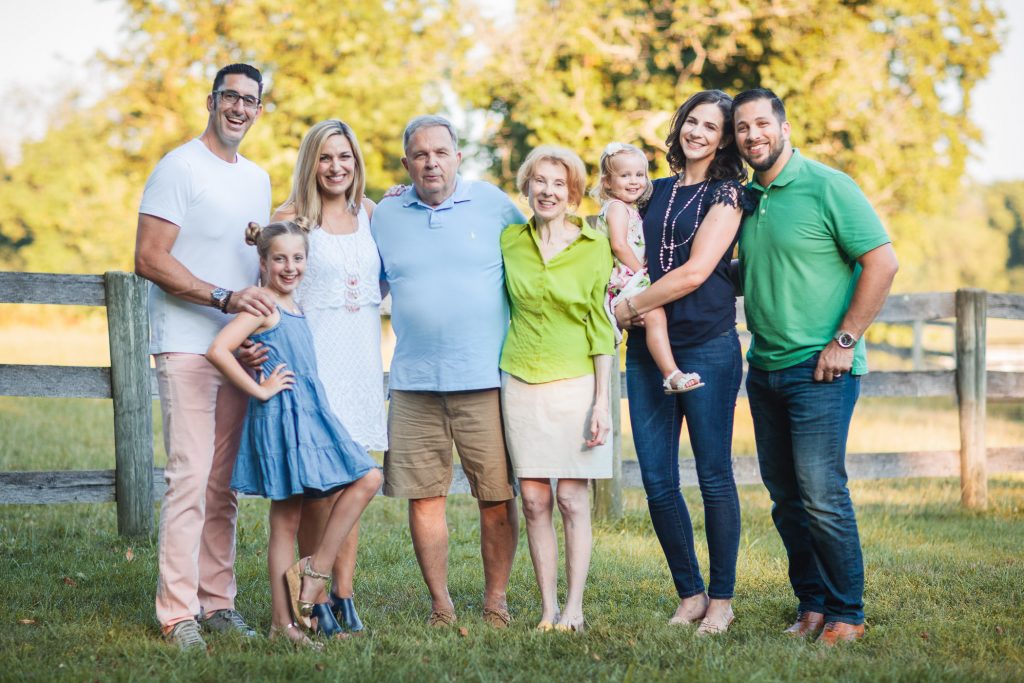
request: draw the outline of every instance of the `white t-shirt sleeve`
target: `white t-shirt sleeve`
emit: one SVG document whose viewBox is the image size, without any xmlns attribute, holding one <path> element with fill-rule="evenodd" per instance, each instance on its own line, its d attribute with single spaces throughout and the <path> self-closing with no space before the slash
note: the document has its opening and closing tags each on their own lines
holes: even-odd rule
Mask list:
<svg viewBox="0 0 1024 683">
<path fill-rule="evenodd" d="M 138 213 L 155 216 L 181 227 L 184 223 L 189 208 L 191 204 L 193 175 L 187 161 L 179 155 L 172 154 L 164 157 L 157 165 L 147 181 Z"/>
</svg>

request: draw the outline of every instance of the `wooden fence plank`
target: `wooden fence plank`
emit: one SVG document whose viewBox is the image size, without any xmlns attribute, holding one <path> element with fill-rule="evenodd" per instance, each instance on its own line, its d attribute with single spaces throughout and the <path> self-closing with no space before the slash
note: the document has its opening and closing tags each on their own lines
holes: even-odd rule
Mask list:
<svg viewBox="0 0 1024 683">
<path fill-rule="evenodd" d="M 113 402 L 116 472 L 116 488 L 118 531 L 121 536 L 149 536 L 153 525 L 153 489 L 152 485 L 153 449 L 152 406 L 149 366 L 149 326 L 146 301 L 148 291 L 146 281 L 132 273 L 109 272 L 104 275 L 107 290 L 108 334 L 111 363 L 110 382 Z"/>
<path fill-rule="evenodd" d="M 955 317 L 954 293 L 950 292 L 928 292 L 926 293 L 890 294 L 876 319 L 877 322 L 902 322 L 927 321 Z M 737 299 L 737 322 L 744 325 L 746 322 L 743 296 Z"/>
<path fill-rule="evenodd" d="M 1019 320 L 1024 319 L 1024 295 L 1020 294 L 1004 293 L 988 293 L 988 317 L 992 318 L 1009 319 L 1014 319 Z"/>
<path fill-rule="evenodd" d="M 1024 398 L 1024 372 L 994 371 L 987 371 L 987 396 L 988 400 L 997 399 L 1019 399 Z"/>
<path fill-rule="evenodd" d="M 955 397 L 955 370 L 931 370 L 927 371 L 872 371 L 862 379 L 861 397 Z M 1024 398 L 1024 373 L 988 371 L 989 399 Z M 37 395 L 29 394 L 3 393 L 7 388 L 4 382 L 4 367 L 47 367 L 43 366 L 0 366 L 0 395 Z M 154 400 L 159 399 L 155 369 L 150 368 L 151 394 Z M 620 372 L 620 392 L 624 397 L 626 390 L 626 372 Z M 388 389 L 389 374 L 384 372 L 383 383 L 385 395 Z M 746 398 L 745 381 L 740 386 L 739 397 Z M 94 370 L 106 370 L 101 367 Z"/>
<path fill-rule="evenodd" d="M 0 272 L 0 303 L 13 303 L 103 306 L 105 302 L 105 294 L 102 275 L 94 275 Z"/>
<path fill-rule="evenodd" d="M 114 502 L 114 470 L 72 470 L 53 472 L 0 472 L 0 504 L 33 504 Z M 851 480 L 866 480 L 917 477 L 956 477 L 959 473 L 959 452 L 950 450 L 900 453 L 852 453 L 847 455 L 847 468 Z M 1024 472 L 1024 447 L 988 448 L 988 472 L 992 474 Z M 750 455 L 737 455 L 732 461 L 737 484 L 759 484 L 760 478 L 756 458 Z M 624 488 L 642 488 L 638 465 L 634 459 L 622 462 L 622 484 Z M 681 485 L 689 487 L 698 486 L 693 458 L 681 460 Z M 469 494 L 469 486 L 461 466 L 456 464 L 453 471 L 453 480 L 449 494 Z M 154 468 L 152 472 L 154 496 L 159 500 L 166 490 L 163 468 Z"/>
<path fill-rule="evenodd" d="M 947 396 L 951 397 L 955 395 L 955 372 L 951 370 L 937 370 L 933 371 L 902 371 L 870 372 L 861 378 L 861 397 L 928 397 Z"/>
<path fill-rule="evenodd" d="M 110 368 L 25 365 L 0 365 L 0 396 L 64 396 L 90 398 L 110 398 L 109 379 Z M 862 379 L 862 397 L 955 397 L 955 370 L 931 370 L 927 371 L 872 371 Z M 988 371 L 988 399 L 1024 398 L 1024 372 Z M 152 400 L 159 399 L 155 371 L 150 367 L 150 389 Z M 620 393 L 625 394 L 625 372 L 620 374 Z M 745 397 L 745 386 L 741 384 L 739 397 Z M 384 390 L 388 385 L 388 373 L 384 373 Z"/>
<path fill-rule="evenodd" d="M 0 365 L 0 396 L 52 397 L 99 398 L 110 398 L 110 369 L 103 367 L 88 367 L 33 365 Z"/>
<path fill-rule="evenodd" d="M 114 470 L 71 470 L 69 471 L 24 471 L 0 472 L 0 504 L 37 504 L 114 502 Z"/>
<path fill-rule="evenodd" d="M 954 294 L 949 292 L 929 292 L 925 293 L 890 294 L 876 319 L 877 322 L 901 322 L 924 321 L 955 317 Z"/>
</svg>

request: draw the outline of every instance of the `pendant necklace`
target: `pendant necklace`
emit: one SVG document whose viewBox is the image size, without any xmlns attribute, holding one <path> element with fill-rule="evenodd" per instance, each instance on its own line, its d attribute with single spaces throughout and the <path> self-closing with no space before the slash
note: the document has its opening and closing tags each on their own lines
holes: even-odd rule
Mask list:
<svg viewBox="0 0 1024 683">
<path fill-rule="evenodd" d="M 670 219 L 676 193 L 683 180 L 682 174 L 678 175 L 677 180 L 673 185 L 668 204 L 665 212 L 659 249 L 659 262 L 663 272 L 667 272 L 673 268 L 676 249 L 689 243 L 694 237 L 699 227 L 703 197 L 710 183 L 710 178 L 705 179 L 700 185 L 697 190 L 679 211 Z M 697 209 L 693 229 L 688 237 L 680 242 L 676 243 L 676 222 L 681 214 L 685 212 L 696 199 Z M 669 229 L 670 222 L 672 227 Z"/>
<path fill-rule="evenodd" d="M 358 221 L 356 229 L 353 233 L 336 233 L 325 231 L 329 235 L 336 238 L 346 238 L 350 237 L 353 239 L 332 239 L 331 242 L 340 253 L 345 286 L 344 299 L 344 306 L 347 311 L 353 313 L 358 312 L 361 307 L 358 301 L 360 288 L 359 257 L 359 247 L 356 236 L 359 231 Z"/>
</svg>

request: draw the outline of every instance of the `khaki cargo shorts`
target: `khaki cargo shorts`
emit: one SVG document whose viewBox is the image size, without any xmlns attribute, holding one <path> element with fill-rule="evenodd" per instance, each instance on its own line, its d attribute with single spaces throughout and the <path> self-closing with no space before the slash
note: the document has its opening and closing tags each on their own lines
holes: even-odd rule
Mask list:
<svg viewBox="0 0 1024 683">
<path fill-rule="evenodd" d="M 514 478 L 505 445 L 500 406 L 500 391 L 496 388 L 478 391 L 446 392 L 391 391 L 388 421 L 389 448 L 384 457 L 384 494 L 390 497 L 416 499 L 446 496 L 450 489 L 453 473 L 453 443 L 456 448 L 473 496 L 481 501 L 505 501 L 515 497 Z"/>
</svg>

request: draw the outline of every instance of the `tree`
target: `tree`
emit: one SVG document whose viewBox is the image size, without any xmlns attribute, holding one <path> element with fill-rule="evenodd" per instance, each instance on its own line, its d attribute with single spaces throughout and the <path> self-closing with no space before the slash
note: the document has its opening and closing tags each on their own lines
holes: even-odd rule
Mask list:
<svg viewBox="0 0 1024 683">
<path fill-rule="evenodd" d="M 704 88 L 718 88 L 733 92 L 756 86 L 771 87 L 786 101 L 796 143 L 809 155 L 843 169 L 855 177 L 883 214 L 925 209 L 941 194 L 957 191 L 969 143 L 979 135 L 967 116 L 973 86 L 987 74 L 990 57 L 1000 48 L 995 34 L 999 13 L 989 2 L 945 0 L 783 0 L 767 3 L 751 0 L 520 0 L 513 29 L 491 44 L 491 57 L 479 68 L 468 65 L 462 79 L 466 100 L 490 113 L 492 170 L 509 187 L 517 165 L 531 146 L 544 142 L 567 145 L 593 163 L 607 141 L 641 142 L 664 173 L 663 151 L 668 119 L 687 96 Z"/>
<path fill-rule="evenodd" d="M 989 226 L 1003 236 L 1007 244 L 1007 253 L 1005 265 L 1009 271 L 1010 289 L 1017 291 L 1024 290 L 1024 181 L 1005 181 L 994 183 L 983 189 Z"/>
<path fill-rule="evenodd" d="M 967 117 L 975 84 L 987 74 L 989 61 L 999 47 L 1000 11 L 990 0 L 517 0 L 514 22 L 496 27 L 474 13 L 478 0 L 124 0 L 126 49 L 116 57 L 102 60 L 103 82 L 115 84 L 99 105 L 85 106 L 73 95 L 42 140 L 24 145 L 21 163 L 0 169 L 0 266 L 17 269 L 90 272 L 130 267 L 138 202 L 148 173 L 163 154 L 197 134 L 206 123 L 205 98 L 217 67 L 236 60 L 254 63 L 267 75 L 266 108 L 241 150 L 271 173 L 275 204 L 286 197 L 300 139 L 310 125 L 325 118 L 341 118 L 354 127 L 366 156 L 370 196 L 406 177 L 400 165 L 402 127 L 415 114 L 463 108 L 484 124 L 479 138 L 484 166 L 510 191 L 518 165 L 531 147 L 543 142 L 567 145 L 593 164 L 608 141 L 639 142 L 648 152 L 658 175 L 665 173 L 664 140 L 671 114 L 688 95 L 709 87 L 734 92 L 757 85 L 769 86 L 786 100 L 795 142 L 804 153 L 848 172 L 864 189 L 891 228 L 904 268 L 896 286 L 949 288 L 965 282 L 997 282 L 1005 264 L 1024 273 L 1020 193 L 990 194 L 982 205 L 961 184 L 968 145 L 979 133 Z M 956 220 L 981 220 L 965 234 Z"/>
<path fill-rule="evenodd" d="M 0 257 L 7 266 L 32 270 L 89 271 L 130 267 L 138 203 L 147 176 L 162 155 L 201 132 L 206 122 L 205 99 L 217 68 L 230 62 L 246 61 L 260 68 L 266 78 L 265 111 L 245 140 L 241 153 L 269 170 L 276 205 L 287 197 L 299 141 L 313 122 L 339 117 L 355 129 L 366 155 L 369 191 L 372 196 L 406 176 L 400 164 L 402 127 L 415 114 L 442 110 L 445 79 L 472 44 L 465 26 L 474 14 L 457 2 L 442 0 L 243 0 L 234 2 L 127 0 L 127 47 L 120 56 L 102 60 L 107 79 L 117 84 L 98 106 L 73 108 L 57 118 L 44 140 L 25 145 L 21 163 L 5 170 L 0 191 Z"/>
<path fill-rule="evenodd" d="M 97 110 L 59 113 L 45 139 L 23 145 L 21 162 L 5 171 L 0 186 L 0 258 L 6 267 L 30 271 L 55 272 L 94 272 L 107 269 L 130 269 L 136 214 L 141 187 L 125 174 L 121 160 L 110 152 L 109 123 Z"/>
</svg>

